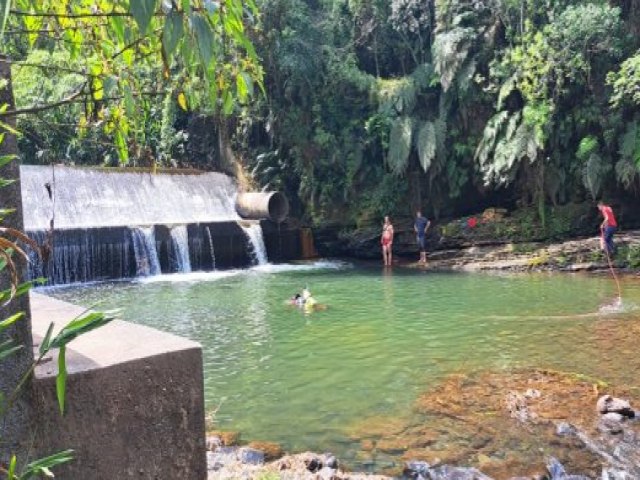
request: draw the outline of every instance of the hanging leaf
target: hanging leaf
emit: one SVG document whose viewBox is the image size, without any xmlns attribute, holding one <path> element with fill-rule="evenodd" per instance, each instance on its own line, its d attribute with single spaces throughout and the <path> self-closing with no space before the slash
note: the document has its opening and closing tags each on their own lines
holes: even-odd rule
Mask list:
<svg viewBox="0 0 640 480">
<path fill-rule="evenodd" d="M 410 117 L 399 117 L 393 121 L 390 133 L 389 144 L 389 148 L 387 154 L 387 163 L 392 172 L 397 175 L 403 174 L 407 167 L 411 149 L 411 145 L 413 125 L 413 119 Z"/>
<path fill-rule="evenodd" d="M 420 164 L 426 173 L 429 169 L 434 158 L 435 160 L 437 143 L 435 127 L 432 122 L 425 122 L 423 126 L 420 128 L 417 139 L 417 147 Z"/>
<path fill-rule="evenodd" d="M 66 353 L 66 348 L 64 345 L 60 347 L 58 355 L 58 372 L 56 378 L 56 390 L 58 402 L 59 407 L 61 414 L 64 414 L 65 404 L 66 382 L 67 374 L 65 357 Z"/>
<path fill-rule="evenodd" d="M 207 20 L 201 15 L 195 12 L 191 17 L 192 27 L 195 34 L 201 59 L 205 67 L 209 65 L 214 53 L 214 43 L 213 32 Z"/>
<path fill-rule="evenodd" d="M 188 109 L 187 100 L 185 95 L 184 92 L 182 92 L 178 95 L 177 99 L 179 106 L 183 109 L 181 110 L 187 111 Z"/>
<path fill-rule="evenodd" d="M 7 328 L 18 320 L 24 316 L 24 312 L 20 312 L 18 313 L 13 315 L 1 321 L 0 322 L 0 331 L 1 331 Z"/>
<path fill-rule="evenodd" d="M 233 97 L 229 91 L 225 90 L 223 94 L 223 112 L 225 115 L 229 115 L 234 112 L 233 111 L 234 105 L 234 101 Z"/>
<path fill-rule="evenodd" d="M 128 148 L 127 148 L 125 136 L 119 128 L 115 130 L 114 137 L 116 147 L 118 154 L 119 159 L 121 164 L 127 164 L 129 157 Z"/>
<path fill-rule="evenodd" d="M 134 18 L 139 28 L 141 34 L 145 36 L 149 25 L 157 7 L 158 0 L 130 0 L 129 12 Z"/>
<path fill-rule="evenodd" d="M 244 77 L 239 73 L 236 77 L 236 90 L 239 102 L 243 104 L 246 102 L 248 94 L 248 89 Z"/>
<path fill-rule="evenodd" d="M 125 26 L 124 22 L 123 17 L 119 16 L 113 16 L 109 18 L 109 20 L 111 26 L 116 35 L 117 40 L 122 44 L 125 44 Z"/>
<path fill-rule="evenodd" d="M 251 75 L 246 72 L 242 72 L 240 75 L 242 76 L 245 84 L 247 88 L 247 91 L 249 96 L 253 96 L 254 94 L 254 83 L 252 78 Z"/>
<path fill-rule="evenodd" d="M 9 14 L 11 6 L 11 0 L 0 0 L 0 37 L 4 34 L 6 24 Z"/>
<path fill-rule="evenodd" d="M 165 54 L 169 59 L 172 56 L 176 49 L 177 45 L 184 33 L 183 17 L 181 13 L 172 11 L 166 18 L 163 33 L 162 41 Z"/>
</svg>

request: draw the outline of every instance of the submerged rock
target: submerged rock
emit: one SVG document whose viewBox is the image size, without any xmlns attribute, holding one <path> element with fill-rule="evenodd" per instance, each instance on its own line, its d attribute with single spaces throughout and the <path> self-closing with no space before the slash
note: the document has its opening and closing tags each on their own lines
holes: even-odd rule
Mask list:
<svg viewBox="0 0 640 480">
<path fill-rule="evenodd" d="M 256 465 L 260 465 L 264 463 L 265 457 L 264 453 L 262 451 L 246 447 L 238 449 L 237 456 L 241 463 L 245 464 Z"/>
<path fill-rule="evenodd" d="M 576 430 L 575 427 L 570 424 L 566 422 L 561 422 L 556 425 L 556 435 L 561 436 L 571 436 L 576 434 Z"/>
<path fill-rule="evenodd" d="M 403 472 L 404 475 L 412 479 L 427 478 L 430 466 L 427 462 L 421 461 L 410 461 L 405 464 Z"/>
<path fill-rule="evenodd" d="M 425 478 L 432 480 L 492 480 L 492 478 L 484 474 L 475 468 L 470 468 L 454 467 L 447 465 L 437 467 L 429 469 L 429 476 Z"/>
<path fill-rule="evenodd" d="M 582 475 L 572 475 L 567 473 L 563 465 L 555 458 L 551 456 L 547 463 L 547 467 L 550 476 L 550 480 L 590 480 L 590 478 Z"/>
<path fill-rule="evenodd" d="M 251 441 L 247 446 L 253 449 L 258 450 L 264 453 L 265 461 L 271 461 L 279 458 L 283 456 L 284 452 L 282 448 L 279 444 L 271 442 L 255 441 Z"/>
</svg>

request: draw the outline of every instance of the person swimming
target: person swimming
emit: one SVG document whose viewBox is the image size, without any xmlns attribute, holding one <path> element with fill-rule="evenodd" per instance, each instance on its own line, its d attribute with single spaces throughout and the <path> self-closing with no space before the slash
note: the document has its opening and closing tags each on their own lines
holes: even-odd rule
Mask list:
<svg viewBox="0 0 640 480">
<path fill-rule="evenodd" d="M 297 292 L 294 296 L 289 299 L 289 303 L 292 305 L 298 306 L 302 306 L 304 304 L 304 300 L 301 294 Z"/>
<path fill-rule="evenodd" d="M 307 313 L 314 310 L 326 309 L 326 306 L 318 303 L 309 290 L 308 287 L 304 287 L 301 294 L 297 293 L 289 299 L 289 304 L 297 306 L 303 308 L 305 311 Z"/>
</svg>

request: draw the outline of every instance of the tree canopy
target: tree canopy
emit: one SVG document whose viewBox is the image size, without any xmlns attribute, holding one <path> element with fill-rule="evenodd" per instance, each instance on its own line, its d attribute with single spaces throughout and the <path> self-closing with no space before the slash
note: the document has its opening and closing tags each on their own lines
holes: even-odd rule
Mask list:
<svg viewBox="0 0 640 480">
<path fill-rule="evenodd" d="M 23 157 L 30 162 L 110 163 L 115 157 L 135 164 L 149 157 L 164 165 L 195 165 L 211 169 L 208 152 L 219 149 L 222 137 L 260 186 L 286 190 L 300 213 L 315 222 L 366 223 L 387 214 L 408 214 L 418 206 L 431 215 L 461 214 L 494 203 L 536 206 L 543 218 L 546 206 L 616 195 L 636 198 L 640 185 L 640 69 L 639 0 L 567 0 L 310 0 L 140 1 L 91 1 L 33 2 L 19 0 L 8 9 L 5 49 L 14 62 L 18 108 L 70 100 L 69 104 L 36 117 L 21 117 Z M 51 71 L 30 65 L 48 64 Z"/>
</svg>

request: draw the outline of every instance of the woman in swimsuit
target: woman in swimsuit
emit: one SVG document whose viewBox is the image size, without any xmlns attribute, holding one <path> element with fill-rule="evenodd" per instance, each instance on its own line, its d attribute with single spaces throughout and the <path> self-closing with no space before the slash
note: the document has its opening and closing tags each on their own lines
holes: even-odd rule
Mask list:
<svg viewBox="0 0 640 480">
<path fill-rule="evenodd" d="M 382 230 L 381 241 L 383 260 L 385 266 L 392 266 L 392 246 L 394 234 L 394 230 L 392 225 L 388 216 L 385 216 L 383 225 Z"/>
</svg>

